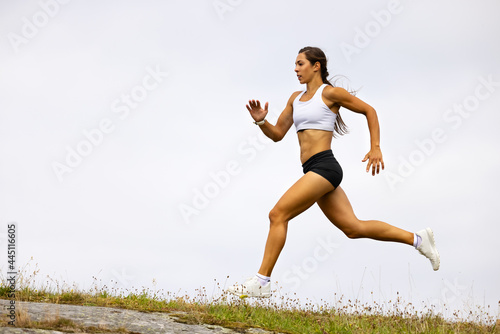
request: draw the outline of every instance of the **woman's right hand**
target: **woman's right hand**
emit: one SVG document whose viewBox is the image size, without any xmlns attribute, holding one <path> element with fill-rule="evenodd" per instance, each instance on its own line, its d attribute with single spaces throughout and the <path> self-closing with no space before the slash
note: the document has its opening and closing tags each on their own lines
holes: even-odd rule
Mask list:
<svg viewBox="0 0 500 334">
<path fill-rule="evenodd" d="M 267 101 L 263 110 L 260 103 L 260 101 L 256 100 L 250 100 L 248 105 L 247 103 L 246 107 L 247 109 L 250 113 L 253 119 L 257 122 L 264 120 L 267 115 L 268 111 L 268 103 Z"/>
</svg>

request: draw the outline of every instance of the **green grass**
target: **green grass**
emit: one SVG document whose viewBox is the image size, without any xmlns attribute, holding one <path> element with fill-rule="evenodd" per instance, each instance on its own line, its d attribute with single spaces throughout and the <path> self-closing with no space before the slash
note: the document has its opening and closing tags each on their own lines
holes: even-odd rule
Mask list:
<svg viewBox="0 0 500 334">
<path fill-rule="evenodd" d="M 471 316 L 482 318 L 483 322 L 465 321 L 457 317 L 452 321 L 446 320 L 430 308 L 425 312 L 416 311 L 413 305 L 404 303 L 400 298 L 393 302 L 389 302 L 391 307 L 375 303 L 370 304 L 347 300 L 340 297 L 336 305 L 320 304 L 310 302 L 302 303 L 297 299 L 279 295 L 279 290 L 270 299 L 240 299 L 227 295 L 215 281 L 213 295 L 208 297 L 205 287 L 195 291 L 196 297 L 184 296 L 147 289 L 129 291 L 98 284 L 96 277 L 92 287 L 87 291 L 83 291 L 74 286 L 58 283 L 49 278 L 42 286 L 36 287 L 35 278 L 39 271 L 35 270 L 30 276 L 20 270 L 17 279 L 16 301 L 23 301 L 111 307 L 135 310 L 146 312 L 167 312 L 176 316 L 179 322 L 194 324 L 204 323 L 239 329 L 255 327 L 285 333 L 466 333 L 500 333 L 500 325 L 493 317 L 483 314 Z M 98 328 L 80 328 L 69 319 L 60 319 L 32 322 L 26 314 L 18 314 L 16 325 L 20 327 L 42 328 L 55 330 L 63 328 L 92 333 L 104 333 L 109 330 Z M 8 299 L 9 289 L 3 277 L 0 287 L 0 299 Z M 1 318 L 0 325 L 7 326 L 7 318 Z M 125 329 L 115 329 L 127 334 Z"/>
</svg>

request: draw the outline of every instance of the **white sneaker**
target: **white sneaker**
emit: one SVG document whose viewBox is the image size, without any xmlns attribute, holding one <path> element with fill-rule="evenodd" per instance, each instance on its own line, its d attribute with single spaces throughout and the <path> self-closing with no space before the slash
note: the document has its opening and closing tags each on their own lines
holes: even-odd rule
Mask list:
<svg viewBox="0 0 500 334">
<path fill-rule="evenodd" d="M 271 284 L 269 281 L 266 285 L 262 286 L 261 285 L 258 278 L 255 276 L 246 280 L 243 284 L 239 285 L 234 285 L 228 288 L 229 292 L 238 296 L 241 298 L 251 297 L 255 297 L 266 298 L 271 296 Z"/>
<path fill-rule="evenodd" d="M 435 242 L 433 232 L 429 227 L 425 229 L 415 233 L 423 239 L 420 245 L 417 249 L 419 252 L 430 260 L 434 271 L 438 270 L 440 266 L 440 256 L 435 245 Z"/>
</svg>

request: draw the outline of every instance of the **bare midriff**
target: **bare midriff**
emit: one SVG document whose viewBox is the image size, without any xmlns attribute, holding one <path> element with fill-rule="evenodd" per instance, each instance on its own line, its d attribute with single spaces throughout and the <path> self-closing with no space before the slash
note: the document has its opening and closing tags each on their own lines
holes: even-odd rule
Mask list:
<svg viewBox="0 0 500 334">
<path fill-rule="evenodd" d="M 333 134 L 331 131 L 318 130 L 314 129 L 308 129 L 304 130 L 301 130 L 297 132 L 300 148 L 300 155 L 301 163 L 304 164 L 309 158 L 318 153 L 327 150 L 331 149 L 331 145 Z"/>
</svg>

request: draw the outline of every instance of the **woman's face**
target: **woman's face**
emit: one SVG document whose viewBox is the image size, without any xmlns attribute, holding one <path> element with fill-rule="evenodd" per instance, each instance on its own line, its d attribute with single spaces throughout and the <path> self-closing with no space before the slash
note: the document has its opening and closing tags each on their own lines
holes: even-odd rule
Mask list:
<svg viewBox="0 0 500 334">
<path fill-rule="evenodd" d="M 307 82 L 311 81 L 314 75 L 315 71 L 313 67 L 307 58 L 306 58 L 304 53 L 299 53 L 296 59 L 295 65 L 295 71 L 297 74 L 298 79 L 301 84 L 307 83 Z"/>
</svg>

